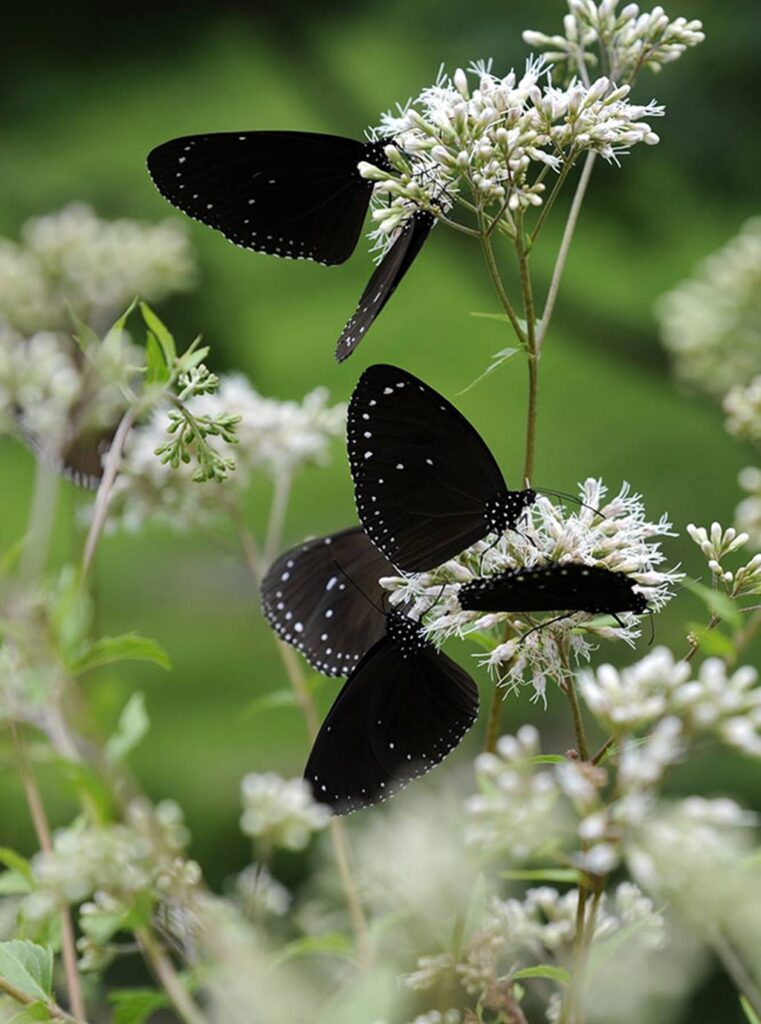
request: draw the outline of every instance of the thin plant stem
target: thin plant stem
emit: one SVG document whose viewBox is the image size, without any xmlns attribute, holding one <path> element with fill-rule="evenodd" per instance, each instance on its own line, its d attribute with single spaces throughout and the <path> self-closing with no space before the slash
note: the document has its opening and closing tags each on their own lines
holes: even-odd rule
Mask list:
<svg viewBox="0 0 761 1024">
<path fill-rule="evenodd" d="M 364 969 L 370 965 L 372 959 L 367 920 L 351 870 L 348 840 L 343 822 L 337 818 L 332 818 L 330 824 L 331 839 L 337 866 L 352 924 L 360 966 Z M 276 637 L 276 645 L 289 681 L 293 689 L 303 717 L 310 742 L 314 741 L 319 730 L 319 717 L 313 694 L 307 684 L 295 651 Z M 238 509 L 229 508 L 230 513 L 237 530 L 245 562 L 257 585 L 261 584 L 262 574 L 262 560 L 255 539 L 246 528 Z"/>
<path fill-rule="evenodd" d="M 92 519 L 85 544 L 82 568 L 82 577 L 86 576 L 90 568 L 105 522 L 111 493 L 119 468 L 125 441 L 134 423 L 137 413 L 134 408 L 129 408 L 123 416 L 118 426 L 104 464 L 104 472 L 97 492 Z"/>
<path fill-rule="evenodd" d="M 20 734 L 15 723 L 11 720 L 10 729 L 26 801 L 41 850 L 47 854 L 52 853 L 53 848 L 50 829 L 41 795 Z M 76 944 L 73 926 L 68 906 L 62 905 L 59 911 L 61 934 L 62 957 L 70 1006 L 74 1020 L 85 1021 L 85 1006 L 77 966 Z"/>
<path fill-rule="evenodd" d="M 505 290 L 501 277 L 490 238 L 485 232 L 485 227 L 482 214 L 479 218 L 482 230 L 481 242 L 485 260 L 497 295 L 519 341 L 525 346 L 526 336 Z"/>
<path fill-rule="evenodd" d="M 745 609 L 747 611 L 753 611 L 752 617 L 740 631 L 735 635 L 734 642 L 734 649 L 732 659 L 732 664 L 736 661 L 738 656 L 753 639 L 761 626 L 761 608 Z"/>
<path fill-rule="evenodd" d="M 191 997 L 177 972 L 173 963 L 149 928 L 137 928 L 134 933 L 146 960 L 169 997 L 179 1016 L 185 1024 L 207 1024 L 207 1019 Z"/>
<path fill-rule="evenodd" d="M 265 538 L 263 556 L 265 567 L 273 561 L 279 547 L 291 488 L 291 476 L 287 473 L 278 475 L 275 482 L 273 500 L 271 504 L 270 513 Z"/>
<path fill-rule="evenodd" d="M 0 977 L 0 991 L 23 1006 L 28 1006 L 40 1002 L 37 998 L 23 991 L 4 978 Z M 65 1021 L 71 1024 L 86 1024 L 86 1019 L 74 1017 L 53 1001 L 46 1001 L 44 1005 L 49 1016 L 57 1020 Z"/>
<path fill-rule="evenodd" d="M 537 334 L 537 352 L 540 354 L 553 312 L 559 289 L 560 283 L 586 191 L 594 165 L 596 157 L 596 153 L 590 152 L 587 156 L 578 182 L 561 241 Z"/>
<path fill-rule="evenodd" d="M 554 184 L 550 194 L 543 204 L 540 213 L 533 230 L 530 234 L 529 239 L 529 247 L 532 248 L 549 214 L 552 209 L 569 173 L 573 167 L 574 159 L 572 154 L 569 154 Z"/>
<path fill-rule="evenodd" d="M 739 991 L 743 994 L 754 1010 L 757 1016 L 761 1017 L 761 992 L 747 970 L 744 964 L 724 934 L 718 928 L 710 937 L 711 947 L 727 973 Z"/>
<path fill-rule="evenodd" d="M 615 744 L 615 736 L 610 736 L 592 757 L 590 763 L 597 766 L 605 757 Z"/>
<path fill-rule="evenodd" d="M 21 578 L 26 581 L 34 581 L 40 576 L 45 566 L 55 519 L 57 500 L 59 476 L 55 469 L 43 455 L 36 460 L 34 484 L 28 524 L 22 550 L 20 572 Z"/>
<path fill-rule="evenodd" d="M 450 219 L 441 213 L 436 214 L 437 219 L 446 225 L 446 226 L 466 235 L 477 238 L 482 237 L 479 231 L 466 225 L 464 225 Z"/>
<path fill-rule="evenodd" d="M 566 682 L 564 689 L 569 700 L 572 714 L 577 747 L 577 751 L 581 760 L 586 762 L 590 760 L 590 754 L 587 742 L 584 724 L 579 703 L 574 684 L 573 679 L 569 677 Z"/>
<path fill-rule="evenodd" d="M 537 347 L 535 310 L 532 285 L 528 261 L 528 252 L 525 246 L 523 236 L 523 220 L 522 215 L 518 221 L 515 241 L 517 253 L 526 327 L 526 343 L 529 383 L 525 439 L 525 448 L 523 477 L 524 485 L 532 479 L 534 466 L 538 392 L 538 370 L 539 352 Z"/>
<path fill-rule="evenodd" d="M 495 753 L 500 726 L 502 703 L 503 703 L 499 685 L 499 681 L 495 682 L 488 714 L 484 748 L 484 752 Z"/>
</svg>

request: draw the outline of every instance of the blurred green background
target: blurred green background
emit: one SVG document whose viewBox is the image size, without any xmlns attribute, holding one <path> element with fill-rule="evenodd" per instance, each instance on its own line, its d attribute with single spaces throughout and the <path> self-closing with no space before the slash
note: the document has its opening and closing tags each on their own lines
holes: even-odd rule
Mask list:
<svg viewBox="0 0 761 1024">
<path fill-rule="evenodd" d="M 157 143 L 176 135 L 215 130 L 290 128 L 360 136 L 380 113 L 432 81 L 442 61 L 450 68 L 493 55 L 497 71 L 524 64 L 523 28 L 556 30 L 566 6 L 559 0 L 438 4 L 428 0 L 260 4 L 139 3 L 31 5 L 13 12 L 0 68 L 2 133 L 0 234 L 15 238 L 24 219 L 80 198 L 90 201 L 101 216 L 158 220 L 173 213 L 145 174 L 145 155 Z M 738 497 L 737 472 L 752 456 L 723 433 L 720 411 L 705 399 L 676 391 L 656 336 L 653 302 L 758 211 L 760 150 L 757 109 L 760 82 L 761 7 L 753 0 L 722 4 L 682 0 L 668 14 L 703 18 L 708 41 L 658 77 L 644 76 L 635 96 L 666 103 L 659 147 L 638 149 L 617 168 L 598 165 L 576 237 L 542 365 L 536 483 L 571 491 L 586 475 L 601 475 L 614 489 L 625 479 L 644 494 L 653 517 L 667 511 L 681 534 L 687 522 L 729 521 Z M 174 673 L 137 666 L 93 678 L 89 695 L 102 726 L 109 727 L 131 689 L 144 689 L 154 728 L 131 761 L 151 796 L 176 798 L 185 807 L 194 837 L 193 850 L 215 885 L 247 861 L 247 846 L 237 830 L 239 778 L 245 771 L 271 769 L 298 775 L 306 753 L 303 729 L 294 711 L 283 710 L 249 718 L 245 710 L 255 696 L 284 686 L 282 671 L 249 578 L 239 562 L 203 540 L 156 531 L 105 539 L 96 566 L 101 631 L 138 630 L 160 640 L 170 652 Z M 203 226 L 188 221 L 203 274 L 197 292 L 163 305 L 159 311 L 181 341 L 201 332 L 213 347 L 215 369 L 243 369 L 262 393 L 295 398 L 323 383 L 336 401 L 347 398 L 363 366 L 375 361 L 398 362 L 453 398 L 484 434 L 510 480 L 516 482 L 522 459 L 525 369 L 517 359 L 460 398 L 455 397 L 510 340 L 499 323 L 471 318 L 470 311 L 497 311 L 478 248 L 469 240 L 440 229 L 354 358 L 339 367 L 332 359 L 333 344 L 372 268 L 363 244 L 348 263 L 334 270 L 242 252 Z M 337 443 L 330 468 L 306 470 L 297 482 L 285 532 L 287 543 L 342 527 L 355 519 L 344 450 Z M 0 443 L 0 548 L 7 548 L 23 533 L 34 470 L 30 454 L 8 440 Z M 757 766 L 712 750 L 679 771 L 678 786 L 735 795 L 761 806 Z M 504 705 L 505 728 L 540 719 L 549 747 L 562 751 L 572 742 L 564 705 L 552 694 L 548 712 L 531 704 L 528 689 Z M 15 778 L 0 779 L 0 844 L 31 848 L 30 832 Z M 657 640 L 683 648 L 683 621 L 705 615 L 686 593 L 657 620 Z M 538 292 L 545 290 L 564 217 L 558 208 L 533 259 Z M 703 571 L 695 548 L 682 536 L 668 543 L 669 557 L 696 576 Z M 262 480 L 251 497 L 251 522 L 260 528 L 271 495 Z M 49 785 L 54 818 L 63 823 L 73 808 L 68 796 Z M 62 528 L 56 558 L 76 557 L 71 531 Z M 63 485 L 62 513 L 70 511 L 82 497 Z M 455 755 L 462 765 L 478 747 L 480 733 Z M 600 656 L 626 662 L 632 653 L 610 646 Z M 321 692 L 326 706 L 336 688 L 331 682 Z"/>
</svg>

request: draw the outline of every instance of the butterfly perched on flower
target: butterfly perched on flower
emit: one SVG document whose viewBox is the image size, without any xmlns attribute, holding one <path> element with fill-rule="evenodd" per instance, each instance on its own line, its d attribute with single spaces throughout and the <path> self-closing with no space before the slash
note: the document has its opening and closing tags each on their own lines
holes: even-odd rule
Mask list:
<svg viewBox="0 0 761 1024">
<path fill-rule="evenodd" d="M 348 411 L 347 446 L 359 518 L 370 537 L 389 560 L 406 572 L 423 572 L 445 562 L 488 534 L 515 528 L 524 509 L 536 499 L 531 489 L 511 491 L 485 442 L 464 416 L 439 393 L 412 374 L 396 366 L 378 364 L 365 369 L 352 394 Z"/>
</svg>

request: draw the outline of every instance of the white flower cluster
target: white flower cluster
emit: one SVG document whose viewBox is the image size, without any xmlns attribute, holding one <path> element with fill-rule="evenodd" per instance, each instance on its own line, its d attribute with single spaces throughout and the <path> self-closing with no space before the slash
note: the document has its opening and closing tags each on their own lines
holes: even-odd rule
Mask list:
<svg viewBox="0 0 761 1024">
<path fill-rule="evenodd" d="M 721 399 L 735 385 L 745 386 L 761 372 L 761 218 L 757 217 L 748 221 L 734 238 L 699 265 L 692 279 L 682 283 L 660 299 L 657 307 L 663 343 L 672 355 L 675 370 L 680 379 Z"/>
<path fill-rule="evenodd" d="M 620 669 L 604 664 L 594 671 L 583 671 L 579 676 L 579 688 L 584 701 L 601 724 L 617 736 L 633 733 L 662 719 L 668 722 L 681 721 L 689 734 L 713 733 L 726 743 L 751 756 L 761 757 L 761 691 L 756 670 L 746 665 L 730 673 L 721 658 L 708 658 L 701 664 L 696 678 L 692 678 L 692 666 L 683 660 L 677 661 L 668 649 L 660 646 L 631 667 Z M 637 759 L 641 769 L 643 758 L 658 756 L 646 746 L 638 745 L 623 753 L 622 768 Z M 679 729 L 669 727 L 674 740 L 678 740 Z M 634 769 L 626 769 L 631 776 Z"/>
<path fill-rule="evenodd" d="M 538 732 L 533 726 L 525 725 L 514 736 L 503 736 L 498 740 L 496 754 L 483 753 L 475 760 L 478 794 L 469 798 L 466 804 L 468 822 L 466 836 L 469 846 L 486 857 L 506 854 L 514 861 L 525 861 L 559 836 L 573 834 L 572 822 L 563 803 L 561 791 L 554 773 L 550 770 L 537 770 L 537 759 L 540 753 Z"/>
<path fill-rule="evenodd" d="M 723 407 L 727 417 L 725 426 L 728 432 L 737 438 L 743 440 L 749 440 L 757 444 L 761 444 L 761 375 L 757 375 L 748 385 L 736 385 L 724 396 Z"/>
<path fill-rule="evenodd" d="M 23 901 L 23 911 L 30 919 L 39 920 L 55 912 L 61 901 L 77 905 L 94 896 L 100 910 L 107 901 L 113 910 L 118 905 L 120 912 L 127 910 L 141 894 L 150 894 L 159 899 L 171 901 L 179 893 L 195 887 L 200 881 L 200 870 L 196 862 L 184 860 L 183 853 L 188 837 L 181 810 L 173 801 L 164 801 L 154 808 L 143 801 L 133 801 L 128 810 L 126 823 L 99 826 L 80 823 L 55 833 L 52 853 L 39 852 L 31 863 L 36 889 Z M 88 907 L 87 912 L 92 914 L 96 908 Z"/>
<path fill-rule="evenodd" d="M 537 49 L 544 50 L 547 59 L 558 64 L 566 61 L 569 75 L 577 73 L 580 68 L 595 66 L 602 60 L 614 81 L 632 81 L 644 66 L 657 73 L 666 64 L 679 59 L 687 49 L 705 40 L 701 21 L 679 17 L 672 21 L 660 5 L 649 12 L 641 12 L 637 3 L 628 3 L 619 11 L 620 0 L 568 0 L 569 12 L 563 20 L 563 34 L 548 35 L 532 30 L 523 33 L 524 42 Z"/>
<path fill-rule="evenodd" d="M 687 528 L 690 537 L 700 548 L 706 558 L 715 583 L 719 586 L 732 598 L 761 594 L 761 555 L 756 555 L 738 569 L 729 570 L 721 562 L 729 554 L 736 552 L 747 544 L 750 539 L 749 532 L 739 532 L 734 528 L 723 529 L 718 522 L 714 522 L 709 530 L 689 524 Z"/>
<path fill-rule="evenodd" d="M 275 878 L 265 866 L 252 864 L 237 876 L 235 889 L 237 895 L 247 916 L 254 921 L 260 920 L 267 915 L 284 916 L 288 911 L 292 903 L 290 891 Z"/>
<path fill-rule="evenodd" d="M 328 459 L 331 440 L 343 432 L 345 421 L 345 405 L 329 406 L 326 389 L 318 388 L 306 395 L 302 402 L 276 400 L 258 394 L 242 374 L 221 376 L 219 387 L 214 393 L 190 398 L 186 404 L 192 415 L 214 417 L 223 414 L 241 417 L 236 426 L 237 444 L 232 445 L 217 437 L 209 436 L 208 442 L 221 456 L 234 462 L 236 469 L 222 485 L 224 493 L 217 487 L 200 485 L 192 479 L 194 470 L 191 465 L 180 464 L 176 469 L 160 461 L 155 451 L 166 442 L 170 409 L 158 410 L 146 424 L 134 428 L 127 440 L 120 472 L 115 483 L 109 508 L 109 527 L 137 531 L 150 519 L 180 530 L 207 525 L 225 514 L 225 494 L 240 494 L 250 484 L 252 473 L 262 470 L 274 478 L 290 476 L 306 463 L 324 464 Z"/>
<path fill-rule="evenodd" d="M 457 600 L 458 586 L 481 576 L 490 576 L 502 571 L 551 563 L 580 562 L 627 574 L 656 612 L 672 597 L 672 586 L 682 575 L 662 567 L 665 558 L 657 538 L 675 535 L 665 514 L 656 523 L 647 518 L 642 497 L 624 484 L 616 496 L 606 501 L 607 490 L 602 481 L 589 478 L 578 489 L 585 506 L 571 512 L 540 495 L 528 510 L 518 532 L 507 532 L 495 541 L 487 538 L 433 571 L 404 577 L 388 577 L 381 582 L 391 592 L 393 605 L 410 601 L 413 615 L 427 615 L 426 632 L 438 645 L 452 635 L 462 637 L 501 626 L 513 636 L 493 648 L 484 661 L 506 684 L 517 685 L 528 672 L 536 693 L 544 699 L 547 678 L 562 678 L 561 645 L 577 660 L 588 659 L 592 648 L 579 631 L 580 627 L 593 636 L 631 641 L 639 634 L 636 617 L 628 613 L 620 616 L 627 626 L 626 630 L 601 624 L 582 612 L 530 633 L 537 621 L 527 615 L 462 611 Z"/>
<path fill-rule="evenodd" d="M 0 322 L 0 417 L 6 430 L 17 424 L 24 433 L 50 441 L 64 438 L 71 411 L 81 396 L 82 386 L 81 373 L 70 344 L 63 335 L 47 331 L 39 331 L 26 339 L 6 323 Z"/>
<path fill-rule="evenodd" d="M 575 80 L 563 89 L 553 84 L 550 68 L 543 59 L 528 60 L 523 76 L 512 71 L 503 78 L 492 73 L 490 63 L 476 62 L 466 72 L 459 68 L 452 76 L 442 75 L 396 114 L 386 114 L 372 136 L 389 142 L 385 153 L 393 169 L 387 170 L 363 162 L 359 172 L 375 183 L 374 238 L 382 250 L 396 230 L 421 209 L 435 214 L 450 207 L 460 193 L 467 192 L 479 208 L 494 206 L 508 212 L 541 205 L 546 170 L 558 171 L 584 152 L 596 152 L 611 161 L 637 143 L 656 144 L 659 140 L 647 121 L 664 113 L 654 101 L 643 106 L 629 102 L 629 88 L 602 76 L 589 86 Z"/>
<path fill-rule="evenodd" d="M 748 543 L 753 549 L 761 550 L 761 470 L 757 467 L 746 467 L 739 473 L 739 484 L 746 491 L 747 495 L 738 505 L 735 512 L 736 527 L 748 535 Z"/>
<path fill-rule="evenodd" d="M 280 847 L 292 850 L 300 850 L 305 848 L 314 832 L 321 830 L 327 825 L 331 815 L 328 808 L 314 801 L 308 784 L 302 779 L 285 780 L 273 771 L 261 774 L 251 773 L 243 779 L 241 787 L 244 809 L 240 824 L 245 834 L 271 847 Z"/>
<path fill-rule="evenodd" d="M 105 329 L 137 293 L 148 302 L 159 301 L 173 292 L 188 290 L 196 281 L 196 267 L 186 230 L 181 223 L 173 221 L 152 225 L 126 219 L 107 221 L 99 218 L 88 204 L 75 201 L 56 213 L 29 220 L 21 229 L 21 244 L 0 239 L 0 315 L 23 334 L 46 329 L 66 329 L 69 325 L 67 303 L 96 330 Z"/>
</svg>

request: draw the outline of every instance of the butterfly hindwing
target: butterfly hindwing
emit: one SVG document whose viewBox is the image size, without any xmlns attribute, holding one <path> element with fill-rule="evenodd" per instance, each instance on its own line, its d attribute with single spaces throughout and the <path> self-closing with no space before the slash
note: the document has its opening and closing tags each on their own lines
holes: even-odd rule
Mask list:
<svg viewBox="0 0 761 1024">
<path fill-rule="evenodd" d="M 184 213 L 223 233 L 233 243 L 259 252 L 291 258 L 304 258 L 331 265 L 342 263 L 355 250 L 372 193 L 372 182 L 362 179 L 356 166 L 362 160 L 385 166 L 382 142 L 363 142 L 342 137 L 315 133 L 258 131 L 213 133 L 176 138 L 156 147 L 148 156 L 148 169 L 160 193 Z"/>
<path fill-rule="evenodd" d="M 411 652 L 389 631 L 363 658 L 345 684 L 325 720 L 315 742 L 305 770 L 305 779 L 311 784 L 316 800 L 329 804 L 339 815 L 386 799 L 442 761 L 476 720 L 478 709 L 478 691 L 472 679 L 462 668 L 423 640 L 413 641 L 417 648 Z M 408 618 L 410 633 L 420 635 L 418 625 Z"/>
<path fill-rule="evenodd" d="M 339 362 L 351 355 L 396 289 L 414 261 L 433 227 L 434 217 L 427 212 L 418 211 L 405 225 L 373 273 L 361 296 L 356 310 L 343 329 L 336 346 L 336 357 Z"/>
<path fill-rule="evenodd" d="M 455 556 L 494 528 L 504 527 L 504 512 L 522 492 L 509 493 L 498 465 L 481 437 L 460 412 L 437 392 L 404 369 L 380 364 L 369 367 L 361 376 L 350 400 L 347 431 L 348 451 L 359 517 L 370 537 L 391 561 L 405 571 L 425 571 Z"/>
<path fill-rule="evenodd" d="M 613 614 L 629 611 L 641 613 L 647 610 L 647 603 L 643 595 L 633 589 L 635 582 L 626 574 L 610 570 L 604 567 L 577 563 L 559 563 L 550 565 L 512 570 L 476 580 L 459 588 L 458 599 L 462 608 L 466 610 L 515 612 L 583 611 L 592 614 Z"/>
<path fill-rule="evenodd" d="M 298 649 L 314 668 L 327 675 L 347 676 L 370 647 L 384 635 L 386 617 L 382 610 L 385 594 L 378 582 L 382 576 L 395 575 L 395 569 L 368 538 L 359 526 L 327 536 L 311 540 L 288 551 L 277 559 L 262 581 L 261 594 L 263 614 L 282 639 Z"/>
</svg>

